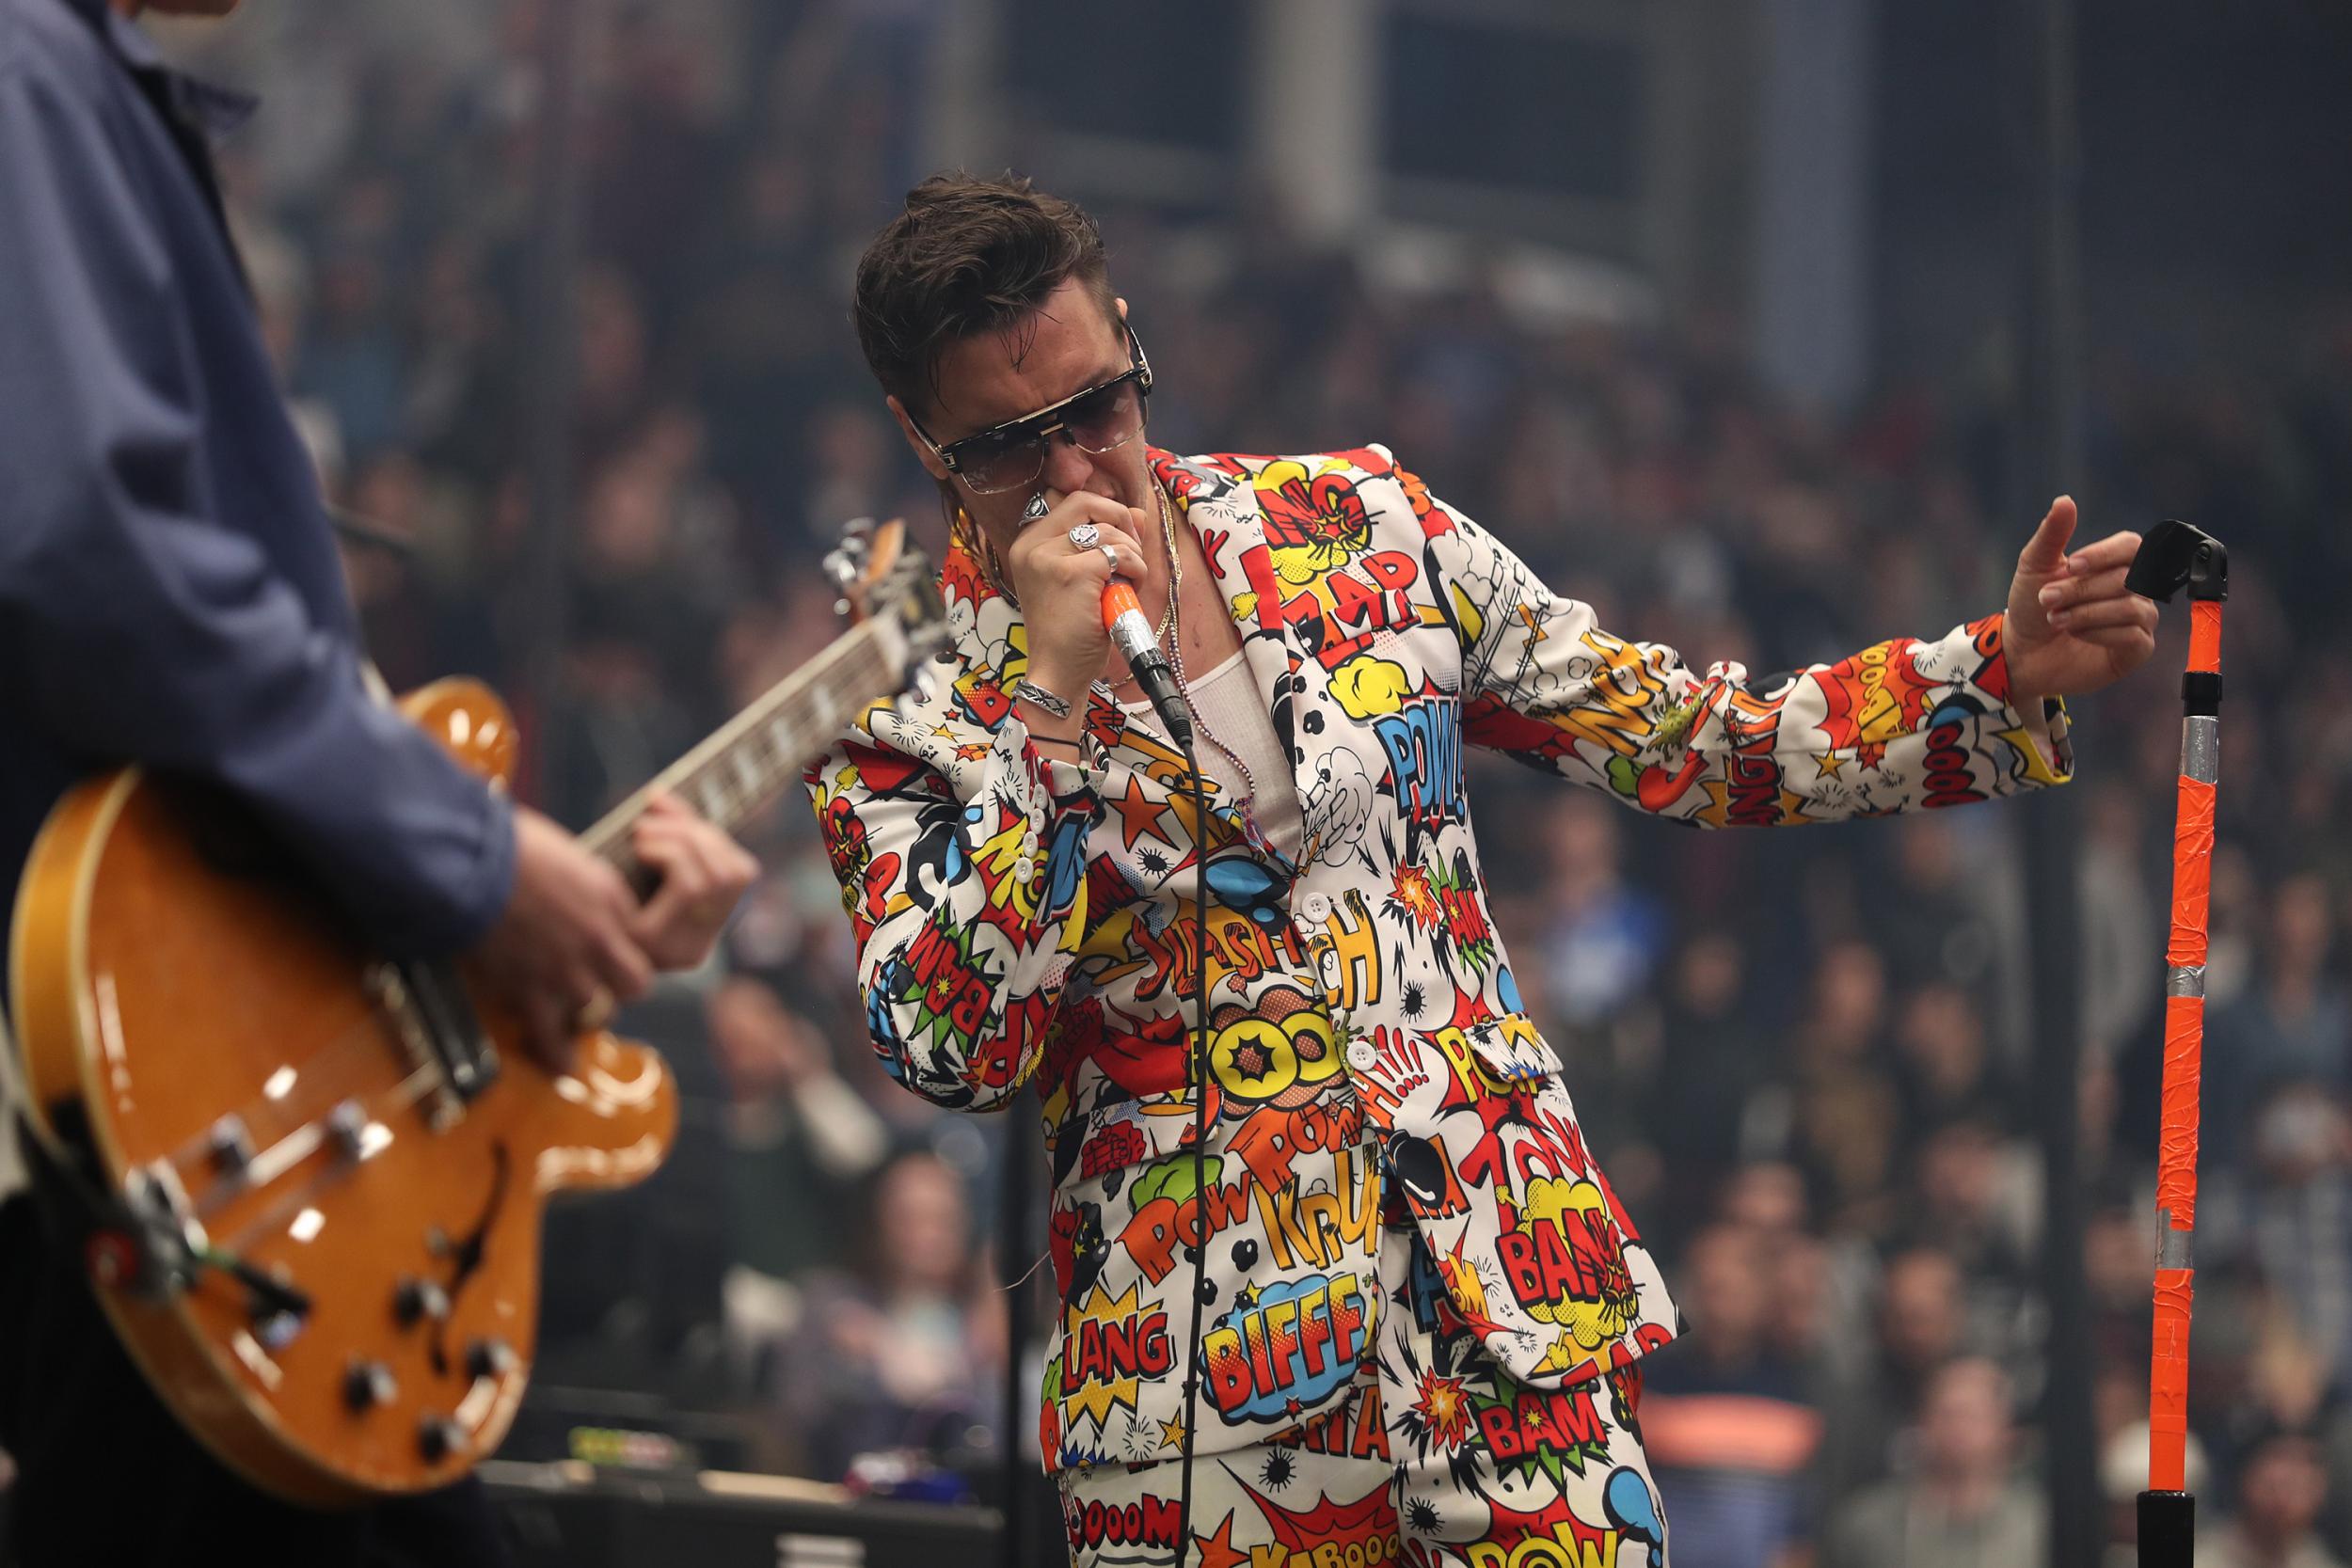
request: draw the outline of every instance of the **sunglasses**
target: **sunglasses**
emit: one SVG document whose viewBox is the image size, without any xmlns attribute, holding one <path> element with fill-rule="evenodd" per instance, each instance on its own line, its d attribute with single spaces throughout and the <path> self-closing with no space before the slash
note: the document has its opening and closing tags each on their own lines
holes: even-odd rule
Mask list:
<svg viewBox="0 0 2352 1568">
<path fill-rule="evenodd" d="M 1133 362 L 1129 371 L 1033 413 L 941 445 L 909 414 L 909 422 L 946 467 L 977 494 L 998 494 L 1033 484 L 1042 472 L 1051 437 L 1060 432 L 1081 450 L 1096 455 L 1118 449 L 1135 437 L 1145 425 L 1145 404 L 1153 383 L 1150 362 L 1132 328 L 1124 328 Z"/>
</svg>

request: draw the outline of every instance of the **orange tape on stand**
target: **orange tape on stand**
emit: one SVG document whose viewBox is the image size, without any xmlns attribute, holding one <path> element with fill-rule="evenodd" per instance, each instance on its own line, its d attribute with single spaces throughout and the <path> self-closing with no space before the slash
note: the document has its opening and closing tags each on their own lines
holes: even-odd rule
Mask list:
<svg viewBox="0 0 2352 1568">
<path fill-rule="evenodd" d="M 2165 1041 L 2162 1074 L 2160 1139 L 2156 1201 L 2157 1209 L 2169 1212 L 2174 1228 L 2193 1229 L 2197 1194 L 2196 1164 L 2199 1142 L 2199 1102 L 2203 1018 L 2203 998 L 2175 996 L 2167 998 Z"/>
<path fill-rule="evenodd" d="M 2150 1427 L 2150 1490 L 2185 1492 L 2185 1440 L 2187 1430 L 2187 1378 L 2193 1270 L 2158 1270 L 2155 1276 Z"/>
<path fill-rule="evenodd" d="M 2191 604 L 2192 616 L 2190 646 L 2186 668 L 2189 673 L 2218 673 L 2223 605 L 2219 600 L 2197 600 Z"/>
<path fill-rule="evenodd" d="M 2172 921 L 2167 960 L 2176 966 L 2201 965 L 2206 961 L 2211 856 L 2215 840 L 2216 785 L 2184 776 L 2180 778 L 2175 842 Z"/>
</svg>

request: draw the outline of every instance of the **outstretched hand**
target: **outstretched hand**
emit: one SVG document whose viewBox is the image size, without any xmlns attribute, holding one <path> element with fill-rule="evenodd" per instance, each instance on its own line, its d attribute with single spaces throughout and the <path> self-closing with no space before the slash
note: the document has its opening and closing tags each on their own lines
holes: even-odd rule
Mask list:
<svg viewBox="0 0 2352 1568">
<path fill-rule="evenodd" d="M 2122 531 L 2069 554 L 2067 548 L 2077 525 L 2077 508 L 2070 497 L 2058 497 L 2022 552 L 2007 603 L 2004 637 L 2012 703 L 2022 708 L 2047 697 L 2088 693 L 2107 686 L 2144 662 L 2153 651 L 2157 609 L 2153 601 L 2126 591 L 2123 580 L 2141 542 L 2137 532 Z"/>
</svg>

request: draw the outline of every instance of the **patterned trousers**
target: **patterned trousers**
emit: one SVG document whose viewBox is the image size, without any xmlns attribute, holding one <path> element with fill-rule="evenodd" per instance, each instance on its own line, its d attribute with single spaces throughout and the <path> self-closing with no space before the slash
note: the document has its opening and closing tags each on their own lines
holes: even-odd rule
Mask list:
<svg viewBox="0 0 2352 1568">
<path fill-rule="evenodd" d="M 1382 1313 L 1375 1358 L 1367 1361 L 1343 1404 L 1296 1430 L 1256 1446 L 1196 1459 L 1189 1550 L 1179 1552 L 1181 1464 L 1103 1465 L 1059 1477 L 1073 1568 L 1139 1568 L 1183 1562 L 1216 1568 L 1666 1568 L 1665 1521 L 1640 1441 L 1640 1366 L 1562 1390 L 1534 1389 L 1513 1381 L 1465 1331 L 1439 1326 L 1437 1306 L 1443 1289 L 1416 1230 L 1391 1227 L 1381 1249 Z"/>
</svg>

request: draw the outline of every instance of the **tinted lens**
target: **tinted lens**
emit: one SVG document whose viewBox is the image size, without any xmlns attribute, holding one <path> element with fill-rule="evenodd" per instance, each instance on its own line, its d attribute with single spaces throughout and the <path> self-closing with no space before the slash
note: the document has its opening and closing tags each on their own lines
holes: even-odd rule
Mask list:
<svg viewBox="0 0 2352 1568">
<path fill-rule="evenodd" d="M 984 493 L 993 493 L 1025 485 L 1035 480 L 1042 470 L 1043 446 L 1035 436 L 1014 435 L 987 438 L 959 448 L 957 454 L 964 478 L 974 490 Z"/>
<path fill-rule="evenodd" d="M 1108 451 L 1135 436 L 1141 425 L 1141 396 L 1134 380 L 1124 380 L 1082 398 L 1063 411 L 1064 424 L 1075 443 L 1089 452 Z"/>
</svg>

